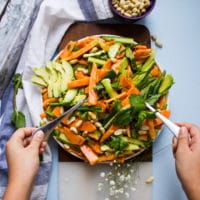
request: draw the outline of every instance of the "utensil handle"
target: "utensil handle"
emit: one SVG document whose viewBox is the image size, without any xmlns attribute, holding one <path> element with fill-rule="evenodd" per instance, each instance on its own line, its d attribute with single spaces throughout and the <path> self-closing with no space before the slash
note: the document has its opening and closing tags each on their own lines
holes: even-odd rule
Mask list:
<svg viewBox="0 0 200 200">
<path fill-rule="evenodd" d="M 179 132 L 180 128 L 179 126 L 178 126 L 174 123 L 158 112 L 155 113 L 157 117 L 161 119 L 164 123 L 174 135 L 176 137 L 178 137 Z"/>
</svg>

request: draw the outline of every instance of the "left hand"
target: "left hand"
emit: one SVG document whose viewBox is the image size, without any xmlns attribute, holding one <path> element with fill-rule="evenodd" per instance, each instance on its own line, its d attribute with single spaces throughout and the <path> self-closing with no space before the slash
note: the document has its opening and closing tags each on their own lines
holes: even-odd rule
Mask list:
<svg viewBox="0 0 200 200">
<path fill-rule="evenodd" d="M 19 192 L 19 196 L 20 195 L 28 197 L 30 193 L 34 179 L 39 169 L 39 153 L 43 152 L 46 146 L 46 142 L 43 141 L 44 137 L 44 135 L 42 131 L 37 132 L 32 138 L 32 132 L 36 129 L 34 128 L 21 128 L 14 132 L 13 134 L 9 141 L 7 142 L 6 147 L 6 153 L 8 165 L 8 186 L 6 191 L 7 191 L 5 196 L 9 194 L 9 189 L 12 190 L 14 189 L 16 193 Z M 25 198 L 20 198 L 23 199 Z"/>
</svg>

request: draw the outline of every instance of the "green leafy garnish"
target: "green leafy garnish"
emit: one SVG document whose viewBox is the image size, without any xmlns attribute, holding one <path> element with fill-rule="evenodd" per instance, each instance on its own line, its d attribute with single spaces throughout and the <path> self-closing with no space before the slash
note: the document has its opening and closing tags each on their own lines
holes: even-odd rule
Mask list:
<svg viewBox="0 0 200 200">
<path fill-rule="evenodd" d="M 15 128 L 19 129 L 17 128 L 25 127 L 26 125 L 25 115 L 21 112 L 17 110 L 16 100 L 16 96 L 18 92 L 18 89 L 23 89 L 22 80 L 22 75 L 18 73 L 16 74 L 15 74 L 12 80 L 13 85 L 14 89 L 13 100 L 13 105 L 14 111 L 11 116 L 11 121 L 15 127 Z"/>
</svg>

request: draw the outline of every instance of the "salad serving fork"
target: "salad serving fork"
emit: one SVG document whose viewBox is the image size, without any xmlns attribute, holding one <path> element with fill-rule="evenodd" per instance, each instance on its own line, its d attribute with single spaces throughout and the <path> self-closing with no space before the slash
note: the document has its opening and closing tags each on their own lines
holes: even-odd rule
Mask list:
<svg viewBox="0 0 200 200">
<path fill-rule="evenodd" d="M 150 111 L 154 112 L 156 116 L 162 120 L 163 122 L 169 129 L 174 135 L 177 139 L 180 129 L 180 127 L 178 126 L 163 115 L 156 110 L 156 109 L 152 107 L 149 103 L 145 102 L 146 106 Z"/>
<path fill-rule="evenodd" d="M 42 131 L 44 132 L 44 140 L 48 140 L 49 137 L 56 126 L 67 116 L 73 112 L 85 102 L 86 102 L 87 98 L 85 98 L 81 100 L 80 101 L 65 112 L 60 116 L 44 125 L 45 126 L 42 126 L 33 131 L 32 136 L 37 133 L 37 132 L 41 130 Z"/>
</svg>

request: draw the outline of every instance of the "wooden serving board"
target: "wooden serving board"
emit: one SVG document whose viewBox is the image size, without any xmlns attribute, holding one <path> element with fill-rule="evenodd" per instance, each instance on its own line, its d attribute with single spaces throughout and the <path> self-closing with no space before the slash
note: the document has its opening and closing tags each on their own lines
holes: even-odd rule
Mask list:
<svg viewBox="0 0 200 200">
<path fill-rule="evenodd" d="M 73 40 L 75 41 L 84 37 L 92 35 L 101 34 L 108 34 L 119 35 L 121 36 L 134 38 L 134 40 L 138 42 L 146 45 L 150 48 L 150 35 L 149 31 L 145 26 L 136 24 L 104 24 L 84 23 L 76 23 L 69 27 L 69 28 L 63 37 L 59 46 L 59 51 L 63 49 L 69 41 Z M 80 159 L 76 158 L 64 150 L 59 146 L 58 150 L 59 154 L 59 160 L 60 162 L 81 161 Z M 139 156 L 138 155 L 139 160 L 144 161 L 151 161 L 152 159 L 152 149 L 150 148 Z"/>
</svg>

